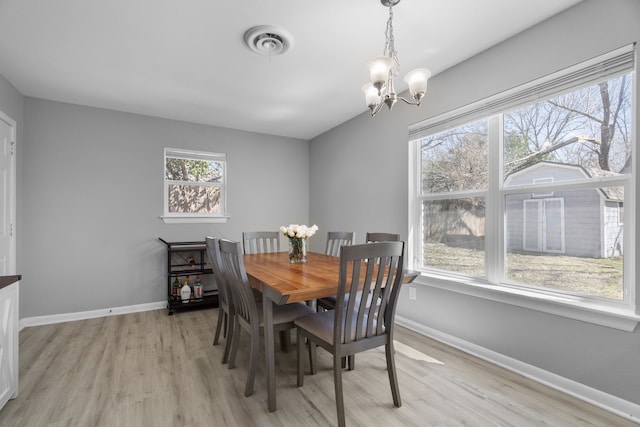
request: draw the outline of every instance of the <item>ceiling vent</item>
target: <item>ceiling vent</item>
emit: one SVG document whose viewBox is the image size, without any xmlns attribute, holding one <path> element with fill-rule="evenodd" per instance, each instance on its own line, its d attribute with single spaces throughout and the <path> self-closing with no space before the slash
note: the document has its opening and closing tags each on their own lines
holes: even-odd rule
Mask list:
<svg viewBox="0 0 640 427">
<path fill-rule="evenodd" d="M 283 54 L 293 46 L 292 38 L 288 32 L 275 26 L 262 25 L 253 27 L 246 31 L 244 36 L 245 44 L 254 52 L 266 56 L 273 56 Z"/>
</svg>

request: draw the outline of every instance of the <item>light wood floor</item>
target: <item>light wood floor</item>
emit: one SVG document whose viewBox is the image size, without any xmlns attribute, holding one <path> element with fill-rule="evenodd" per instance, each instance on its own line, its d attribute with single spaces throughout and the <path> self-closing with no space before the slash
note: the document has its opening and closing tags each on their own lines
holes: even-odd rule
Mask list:
<svg viewBox="0 0 640 427">
<path fill-rule="evenodd" d="M 296 353 L 276 353 L 278 411 L 267 413 L 264 374 L 264 359 L 261 355 L 254 396 L 243 397 L 247 366 L 246 343 L 235 370 L 220 364 L 222 346 L 212 346 L 212 336 L 218 309 L 176 312 L 172 317 L 162 310 L 27 328 L 20 332 L 20 394 L 0 411 L 0 426 L 155 426 L 324 426 L 336 424 L 333 381 L 329 356 L 319 348 L 319 372 L 314 376 L 306 375 L 304 388 L 295 387 Z M 399 409 L 393 406 L 382 349 L 359 354 L 356 359 L 356 370 L 343 375 L 348 426 L 631 426 L 636 424 L 398 326 L 396 330 L 398 375 L 403 406 Z"/>
</svg>

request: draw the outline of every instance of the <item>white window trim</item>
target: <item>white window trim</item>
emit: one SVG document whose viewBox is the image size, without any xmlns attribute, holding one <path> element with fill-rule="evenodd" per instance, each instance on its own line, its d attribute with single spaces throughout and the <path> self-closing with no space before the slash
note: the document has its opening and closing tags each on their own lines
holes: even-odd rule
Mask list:
<svg viewBox="0 0 640 427">
<path fill-rule="evenodd" d="M 186 223 L 190 224 L 195 223 L 226 223 L 230 216 L 190 216 L 186 215 L 181 217 L 171 216 L 160 216 L 159 218 L 166 224 L 173 224 Z"/>
<path fill-rule="evenodd" d="M 633 332 L 640 321 L 640 315 L 635 314 L 627 308 L 614 305 L 607 306 L 595 303 L 586 303 L 577 298 L 572 298 L 566 295 L 545 294 L 540 292 L 523 289 L 505 287 L 504 285 L 493 285 L 470 278 L 465 279 L 461 278 L 454 279 L 444 275 L 423 272 L 412 284 L 416 285 L 422 285 L 462 294 L 542 312 L 628 332 Z"/>
<path fill-rule="evenodd" d="M 421 269 L 423 274 L 413 283 L 511 305 L 633 333 L 640 321 L 640 284 L 636 282 L 635 269 L 636 250 L 628 238 L 624 242 L 625 258 L 630 261 L 624 263 L 624 276 L 630 284 L 625 290 L 625 302 L 585 297 L 506 284 L 494 284 L 499 273 L 504 270 L 504 257 L 499 254 L 504 252 L 504 230 L 501 225 L 500 216 L 504 217 L 504 205 L 495 198 L 528 190 L 552 191 L 562 187 L 564 183 L 541 183 L 504 188 L 502 183 L 490 182 L 499 174 L 490 174 L 489 188 L 495 188 L 496 183 L 501 190 L 488 192 L 486 204 L 499 202 L 494 216 L 485 218 L 486 233 L 496 235 L 499 243 L 492 248 L 487 248 L 486 258 L 493 261 L 486 264 L 488 282 L 482 279 Z M 443 126 L 451 126 L 457 119 L 461 124 L 485 117 L 501 121 L 501 117 L 489 116 L 498 110 L 523 104 L 522 97 L 515 102 L 492 102 L 506 94 L 499 94 L 493 97 L 410 126 L 409 157 L 408 161 L 409 195 L 408 266 L 417 270 L 418 260 L 423 258 L 420 231 L 414 227 L 421 219 L 421 198 L 416 196 L 420 193 L 420 138 L 429 134 L 444 130 Z M 625 206 L 634 206 L 634 209 L 624 209 L 624 225 L 629 228 L 629 236 L 636 236 L 635 222 L 630 219 L 631 213 L 637 216 L 639 209 L 636 199 L 636 184 L 640 180 L 637 167 L 637 149 L 633 149 L 633 179 L 626 177 L 612 179 L 608 177 L 570 182 L 571 188 L 593 188 L 597 185 L 625 186 Z M 502 165 L 501 147 L 503 138 L 499 135 L 500 147 L 489 143 L 489 170 Z M 589 65 L 611 57 L 635 56 L 635 44 L 587 61 Z M 639 91 L 636 72 L 631 72 L 635 90 L 632 95 L 634 111 L 638 114 L 637 95 Z M 638 147 L 638 122 L 633 121 L 634 147 Z M 562 71 L 540 80 L 555 79 Z M 629 58 L 620 61 L 628 63 L 623 67 L 628 68 Z M 442 198 L 450 198 L 454 194 L 447 194 Z M 566 71 L 573 72 L 578 65 Z M 507 92 L 517 92 L 517 88 Z"/>
<path fill-rule="evenodd" d="M 227 199 L 227 190 L 228 186 L 227 177 L 227 154 L 183 149 L 169 148 L 164 148 L 163 165 L 163 208 L 164 214 L 159 217 L 165 224 L 192 223 L 226 223 L 229 218 L 228 214 Z M 166 159 L 167 156 L 174 157 L 183 157 L 189 159 L 199 159 L 213 161 L 217 160 L 225 163 L 223 170 L 223 184 L 221 185 L 222 201 L 224 208 L 224 213 L 217 215 L 204 214 L 172 213 L 168 213 L 168 201 L 167 197 L 169 182 L 165 177 Z"/>
</svg>

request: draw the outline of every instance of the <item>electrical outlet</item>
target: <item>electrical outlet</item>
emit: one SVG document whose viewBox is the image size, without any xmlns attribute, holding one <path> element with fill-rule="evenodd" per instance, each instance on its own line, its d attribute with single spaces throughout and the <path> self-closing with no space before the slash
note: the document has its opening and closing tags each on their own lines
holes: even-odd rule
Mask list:
<svg viewBox="0 0 640 427">
<path fill-rule="evenodd" d="M 416 288 L 414 287 L 409 287 L 409 299 L 414 301 L 417 300 Z"/>
</svg>

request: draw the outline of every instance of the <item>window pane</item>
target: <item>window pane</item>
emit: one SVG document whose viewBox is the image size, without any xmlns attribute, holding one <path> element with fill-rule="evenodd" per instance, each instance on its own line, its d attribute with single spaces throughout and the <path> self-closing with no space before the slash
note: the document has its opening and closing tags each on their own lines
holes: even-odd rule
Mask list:
<svg viewBox="0 0 640 427">
<path fill-rule="evenodd" d="M 186 213 L 209 214 L 220 214 L 221 210 L 220 201 L 221 191 L 220 187 L 210 186 L 184 185 L 177 185 L 171 184 L 169 188 L 168 200 L 170 213 Z"/>
<path fill-rule="evenodd" d="M 450 130 L 426 137 L 421 140 L 421 188 L 423 193 L 437 193 L 466 190 L 487 189 L 487 181 L 488 164 L 487 155 L 487 121 L 483 120 Z"/>
<path fill-rule="evenodd" d="M 623 187 L 609 187 L 586 190 L 568 190 L 556 191 L 550 197 L 537 197 L 530 193 L 505 196 L 506 216 L 505 236 L 507 252 L 506 277 L 509 281 L 527 285 L 565 291 L 579 294 L 623 300 L 623 225 L 621 212 L 624 199 Z"/>
<path fill-rule="evenodd" d="M 182 158 L 166 157 L 166 174 L 165 178 L 172 181 L 195 182 L 221 183 L 223 175 L 223 162 L 215 161 L 188 159 Z"/>
<path fill-rule="evenodd" d="M 423 248 L 424 252 L 423 267 L 432 268 L 476 276 L 485 277 L 484 243 L 485 239 L 485 198 L 468 198 L 466 199 L 454 199 L 423 202 Z"/>
<path fill-rule="evenodd" d="M 542 162 L 569 165 L 574 169 L 565 171 L 556 168 L 557 180 L 563 180 L 593 177 L 612 176 L 631 173 L 632 127 L 632 76 L 628 74 L 623 76 L 522 108 L 515 110 L 504 115 L 504 175 L 508 185 L 516 185 L 510 177 L 531 169 Z"/>
</svg>

